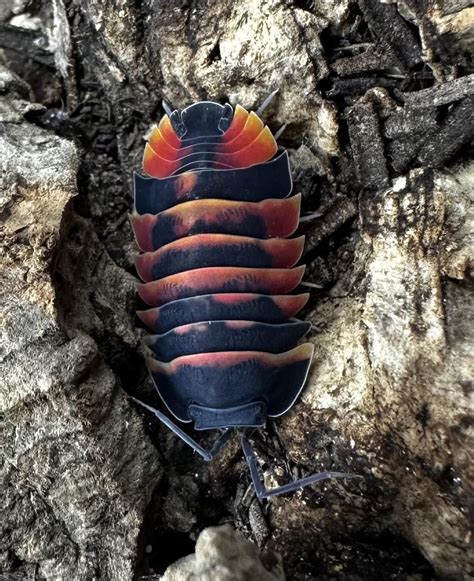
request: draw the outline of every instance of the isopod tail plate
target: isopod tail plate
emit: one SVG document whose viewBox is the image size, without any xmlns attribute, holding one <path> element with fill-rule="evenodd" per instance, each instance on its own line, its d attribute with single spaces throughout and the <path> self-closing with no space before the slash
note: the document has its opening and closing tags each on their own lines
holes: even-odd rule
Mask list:
<svg viewBox="0 0 474 581">
<path fill-rule="evenodd" d="M 281 415 L 289 409 L 302 389 L 308 373 L 313 351 L 313 345 L 306 343 L 284 353 L 274 354 L 257 351 L 232 351 L 194 354 L 177 358 L 168 363 L 161 362 L 154 359 L 149 359 L 149 369 L 158 392 L 166 405 L 176 418 L 183 422 L 192 422 L 191 405 L 218 411 L 239 407 L 245 404 L 258 402 L 263 404 L 267 415 L 273 417 Z"/>
</svg>

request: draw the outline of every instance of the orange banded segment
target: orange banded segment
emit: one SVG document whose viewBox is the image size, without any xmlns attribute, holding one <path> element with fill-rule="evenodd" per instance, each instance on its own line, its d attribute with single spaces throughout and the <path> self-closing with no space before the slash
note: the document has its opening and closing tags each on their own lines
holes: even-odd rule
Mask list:
<svg viewBox="0 0 474 581">
<path fill-rule="evenodd" d="M 262 293 L 272 295 L 284 294 L 293 290 L 301 281 L 306 267 L 301 266 L 291 269 L 269 269 L 226 267 L 212 267 L 192 270 L 166 277 L 162 279 L 144 284 L 138 286 L 138 292 L 141 298 L 149 305 L 158 306 L 177 299 L 207 294 L 227 292 L 232 293 L 244 292 L 249 293 Z"/>
<path fill-rule="evenodd" d="M 143 159 L 143 169 L 150 177 L 163 178 L 170 176 L 180 167 L 180 162 L 177 160 L 168 160 L 162 157 L 155 152 L 147 142 L 145 147 Z"/>
<path fill-rule="evenodd" d="M 166 114 L 160 121 L 158 128 L 161 134 L 168 144 L 175 149 L 179 149 L 181 146 L 181 139 L 177 136 L 170 119 Z"/>
<path fill-rule="evenodd" d="M 154 153 L 169 161 L 174 161 L 182 157 L 189 155 L 193 152 L 192 146 L 177 148 L 172 147 L 167 140 L 163 136 L 158 126 L 155 126 L 153 129 L 149 139 L 148 144 Z"/>
<path fill-rule="evenodd" d="M 141 251 L 148 251 L 153 250 L 153 229 L 156 223 L 157 215 L 147 214 L 140 215 L 136 214 L 133 214 L 129 216 L 130 221 L 137 245 Z"/>
<path fill-rule="evenodd" d="M 146 145 L 143 160 L 143 167 L 146 173 L 152 177 L 163 178 L 170 176 L 179 169 L 197 161 L 222 164 L 231 168 L 242 168 L 247 167 L 267 161 L 273 157 L 277 151 L 277 144 L 269 128 L 265 126 L 255 138 L 248 145 L 241 149 L 232 153 L 206 152 L 193 153 L 175 160 L 169 160 L 155 152 L 149 143 Z"/>
<path fill-rule="evenodd" d="M 276 153 L 278 148 L 275 140 L 269 128 L 265 126 L 255 139 L 248 145 L 242 149 L 236 152 L 228 154 L 218 154 L 218 160 L 231 164 L 235 168 L 242 168 L 265 162 L 272 158 Z"/>
<path fill-rule="evenodd" d="M 224 134 L 222 138 L 222 143 L 226 143 L 234 139 L 244 128 L 247 120 L 250 114 L 241 106 L 237 105 L 234 111 L 234 115 L 230 126 Z"/>
<path fill-rule="evenodd" d="M 132 214 L 131 222 L 139 248 L 147 252 L 155 250 L 177 239 L 196 234 L 211 233 L 218 232 L 264 239 L 269 238 L 284 238 L 294 233 L 298 226 L 301 200 L 301 194 L 281 200 L 270 199 L 260 202 L 239 202 L 224 200 L 206 199 L 182 203 L 156 215 L 146 214 Z"/>
<path fill-rule="evenodd" d="M 266 200 L 257 204 L 262 206 L 262 212 L 265 218 L 265 222 L 267 227 L 267 238 L 283 238 L 289 236 L 295 232 L 298 227 L 301 203 L 301 194 L 296 195 L 282 200 Z"/>
<path fill-rule="evenodd" d="M 173 147 L 164 137 L 159 127 L 155 126 L 152 131 L 148 143 L 154 152 L 160 157 L 169 161 L 174 161 L 192 154 L 202 152 L 208 151 L 210 154 L 214 152 L 222 154 L 227 153 L 235 153 L 251 144 L 259 135 L 264 128 L 264 124 L 253 111 L 248 117 L 244 127 L 240 133 L 233 139 L 227 142 L 207 144 L 203 143 L 198 146 L 189 146 L 177 148 Z"/>
<path fill-rule="evenodd" d="M 227 153 L 236 152 L 248 146 L 261 132 L 264 128 L 264 125 L 260 118 L 253 112 L 251 112 L 243 129 L 234 139 L 223 143 L 218 146 L 219 153 Z"/>
<path fill-rule="evenodd" d="M 164 246 L 153 252 L 147 252 L 137 256 L 135 262 L 136 269 L 141 279 L 146 282 L 187 270 L 212 266 L 225 266 L 289 268 L 295 265 L 302 255 L 304 242 L 304 236 L 293 239 L 280 239 L 274 238 L 265 240 L 244 236 L 238 236 L 222 234 L 199 234 L 179 239 Z"/>
</svg>

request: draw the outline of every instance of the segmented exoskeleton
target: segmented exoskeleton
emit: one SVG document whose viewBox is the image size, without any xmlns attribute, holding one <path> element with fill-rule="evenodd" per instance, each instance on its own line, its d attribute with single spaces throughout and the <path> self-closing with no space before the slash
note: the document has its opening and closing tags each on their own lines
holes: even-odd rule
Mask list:
<svg viewBox="0 0 474 581">
<path fill-rule="evenodd" d="M 247 437 L 249 428 L 264 427 L 267 417 L 279 417 L 291 407 L 303 387 L 314 354 L 311 343 L 298 344 L 308 331 L 311 324 L 291 318 L 307 303 L 308 294 L 290 294 L 301 282 L 305 266 L 295 266 L 302 256 L 304 237 L 290 238 L 299 225 L 300 195 L 291 195 L 292 183 L 287 151 L 279 153 L 275 138 L 256 113 L 206 101 L 193 104 L 181 111 L 169 112 L 153 130 L 145 149 L 143 167 L 149 177 L 135 176 L 135 210 L 131 220 L 137 242 L 143 253 L 136 258 L 136 269 L 144 282 L 138 290 L 140 296 L 151 308 L 137 314 L 153 332 L 147 342 L 154 354 L 148 361 L 148 366 L 159 395 L 172 415 L 181 422 L 193 422 L 196 430 L 220 430 L 219 437 L 211 450 L 206 450 L 160 411 L 138 402 L 152 412 L 206 460 L 210 460 L 227 440 L 233 429 L 240 429 L 243 449 L 259 499 L 280 494 L 326 478 L 347 476 L 341 473 L 323 472 L 272 490 L 266 490 L 259 476 L 256 459 Z"/>
</svg>

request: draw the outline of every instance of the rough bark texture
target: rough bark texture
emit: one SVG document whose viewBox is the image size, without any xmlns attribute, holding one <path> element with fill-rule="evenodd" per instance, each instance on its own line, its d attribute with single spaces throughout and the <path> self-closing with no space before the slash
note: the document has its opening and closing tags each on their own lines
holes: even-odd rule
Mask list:
<svg viewBox="0 0 474 581">
<path fill-rule="evenodd" d="M 135 563 L 135 546 L 145 504 L 160 471 L 156 452 L 144 436 L 141 422 L 130 407 L 116 377 L 100 352 L 99 344 L 111 336 L 132 348 L 137 342 L 132 323 L 134 279 L 115 265 L 98 241 L 91 223 L 72 214 L 69 201 L 76 193 L 77 152 L 73 144 L 21 119 L 30 107 L 20 98 L 23 85 L 8 72 L 2 71 L 3 99 L 10 109 L 3 119 L 0 147 L 2 162 L 2 265 L 1 292 L 2 314 L 1 409 L 8 417 L 2 428 L 5 442 L 2 476 L 3 503 L 2 508 L 2 570 L 7 571 L 24 563 L 25 579 L 33 568 L 41 579 L 131 578 Z"/>
<path fill-rule="evenodd" d="M 469 499 L 472 494 L 472 400 L 473 382 L 472 199 L 474 171 L 470 162 L 474 129 L 473 9 L 463 0 L 335 1 L 185 1 L 13 0 L 0 5 L 0 93 L 2 386 L 0 391 L 6 456 L 2 469 L 2 571 L 6 579 L 157 579 L 174 560 L 196 553 L 168 569 L 165 579 L 280 579 L 277 553 L 281 554 L 287 579 L 470 579 L 474 572 L 469 525 Z M 127 217 L 132 205 L 131 171 L 139 170 L 146 132 L 162 113 L 162 98 L 179 108 L 199 99 L 227 101 L 254 108 L 276 87 L 280 92 L 264 116 L 273 130 L 288 124 L 280 141 L 290 152 L 296 191 L 303 192 L 304 210 L 322 215 L 305 225 L 307 281 L 320 285 L 303 316 L 312 322 L 316 356 L 305 392 L 291 412 L 254 437 L 268 485 L 323 469 L 345 470 L 365 478 L 327 484 L 261 505 L 255 500 L 237 441 L 233 441 L 213 465 L 204 465 L 172 435 L 129 405 L 126 392 L 156 402 L 146 374 L 135 307 L 134 245 Z M 263 556 L 225 529 L 204 529 L 228 521 L 260 547 Z M 242 567 L 232 578 L 232 561 L 240 554 Z"/>
</svg>

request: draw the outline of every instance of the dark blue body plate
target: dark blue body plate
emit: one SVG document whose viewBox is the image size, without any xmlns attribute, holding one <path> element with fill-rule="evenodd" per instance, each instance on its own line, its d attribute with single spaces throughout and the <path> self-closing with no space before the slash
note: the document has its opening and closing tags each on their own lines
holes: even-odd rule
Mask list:
<svg viewBox="0 0 474 581">
<path fill-rule="evenodd" d="M 172 250 L 168 253 L 164 260 L 153 266 L 152 273 L 154 280 L 168 276 L 177 273 L 198 268 L 216 266 L 228 266 L 262 268 L 268 268 L 272 267 L 272 256 L 259 247 L 255 244 L 247 243 L 242 243 L 237 247 L 233 248 L 231 253 L 228 248 L 215 245 L 201 246 L 198 248 L 192 248 L 186 251 Z"/>
<path fill-rule="evenodd" d="M 178 357 L 199 353 L 223 351 L 263 351 L 271 353 L 280 353 L 291 350 L 309 330 L 311 326 L 309 322 L 295 321 L 277 325 L 246 321 L 206 321 L 178 327 L 165 334 L 147 337 L 147 342 L 160 361 L 168 362 Z"/>
<path fill-rule="evenodd" d="M 247 168 L 217 171 L 208 170 L 198 171 L 162 179 L 147 178 L 134 174 L 135 194 L 135 208 L 138 214 L 156 214 L 183 202 L 209 198 L 239 201 L 259 202 L 269 198 L 280 199 L 287 197 L 290 193 L 292 188 L 292 182 L 287 151 L 270 161 Z"/>
<path fill-rule="evenodd" d="M 249 320 L 275 324 L 282 323 L 297 314 L 307 302 L 309 295 L 305 293 L 298 295 L 274 296 L 250 294 L 229 294 L 203 295 L 174 301 L 157 308 L 139 312 L 139 316 L 148 327 L 155 332 L 162 334 L 176 327 L 201 321 L 226 320 Z"/>
</svg>

